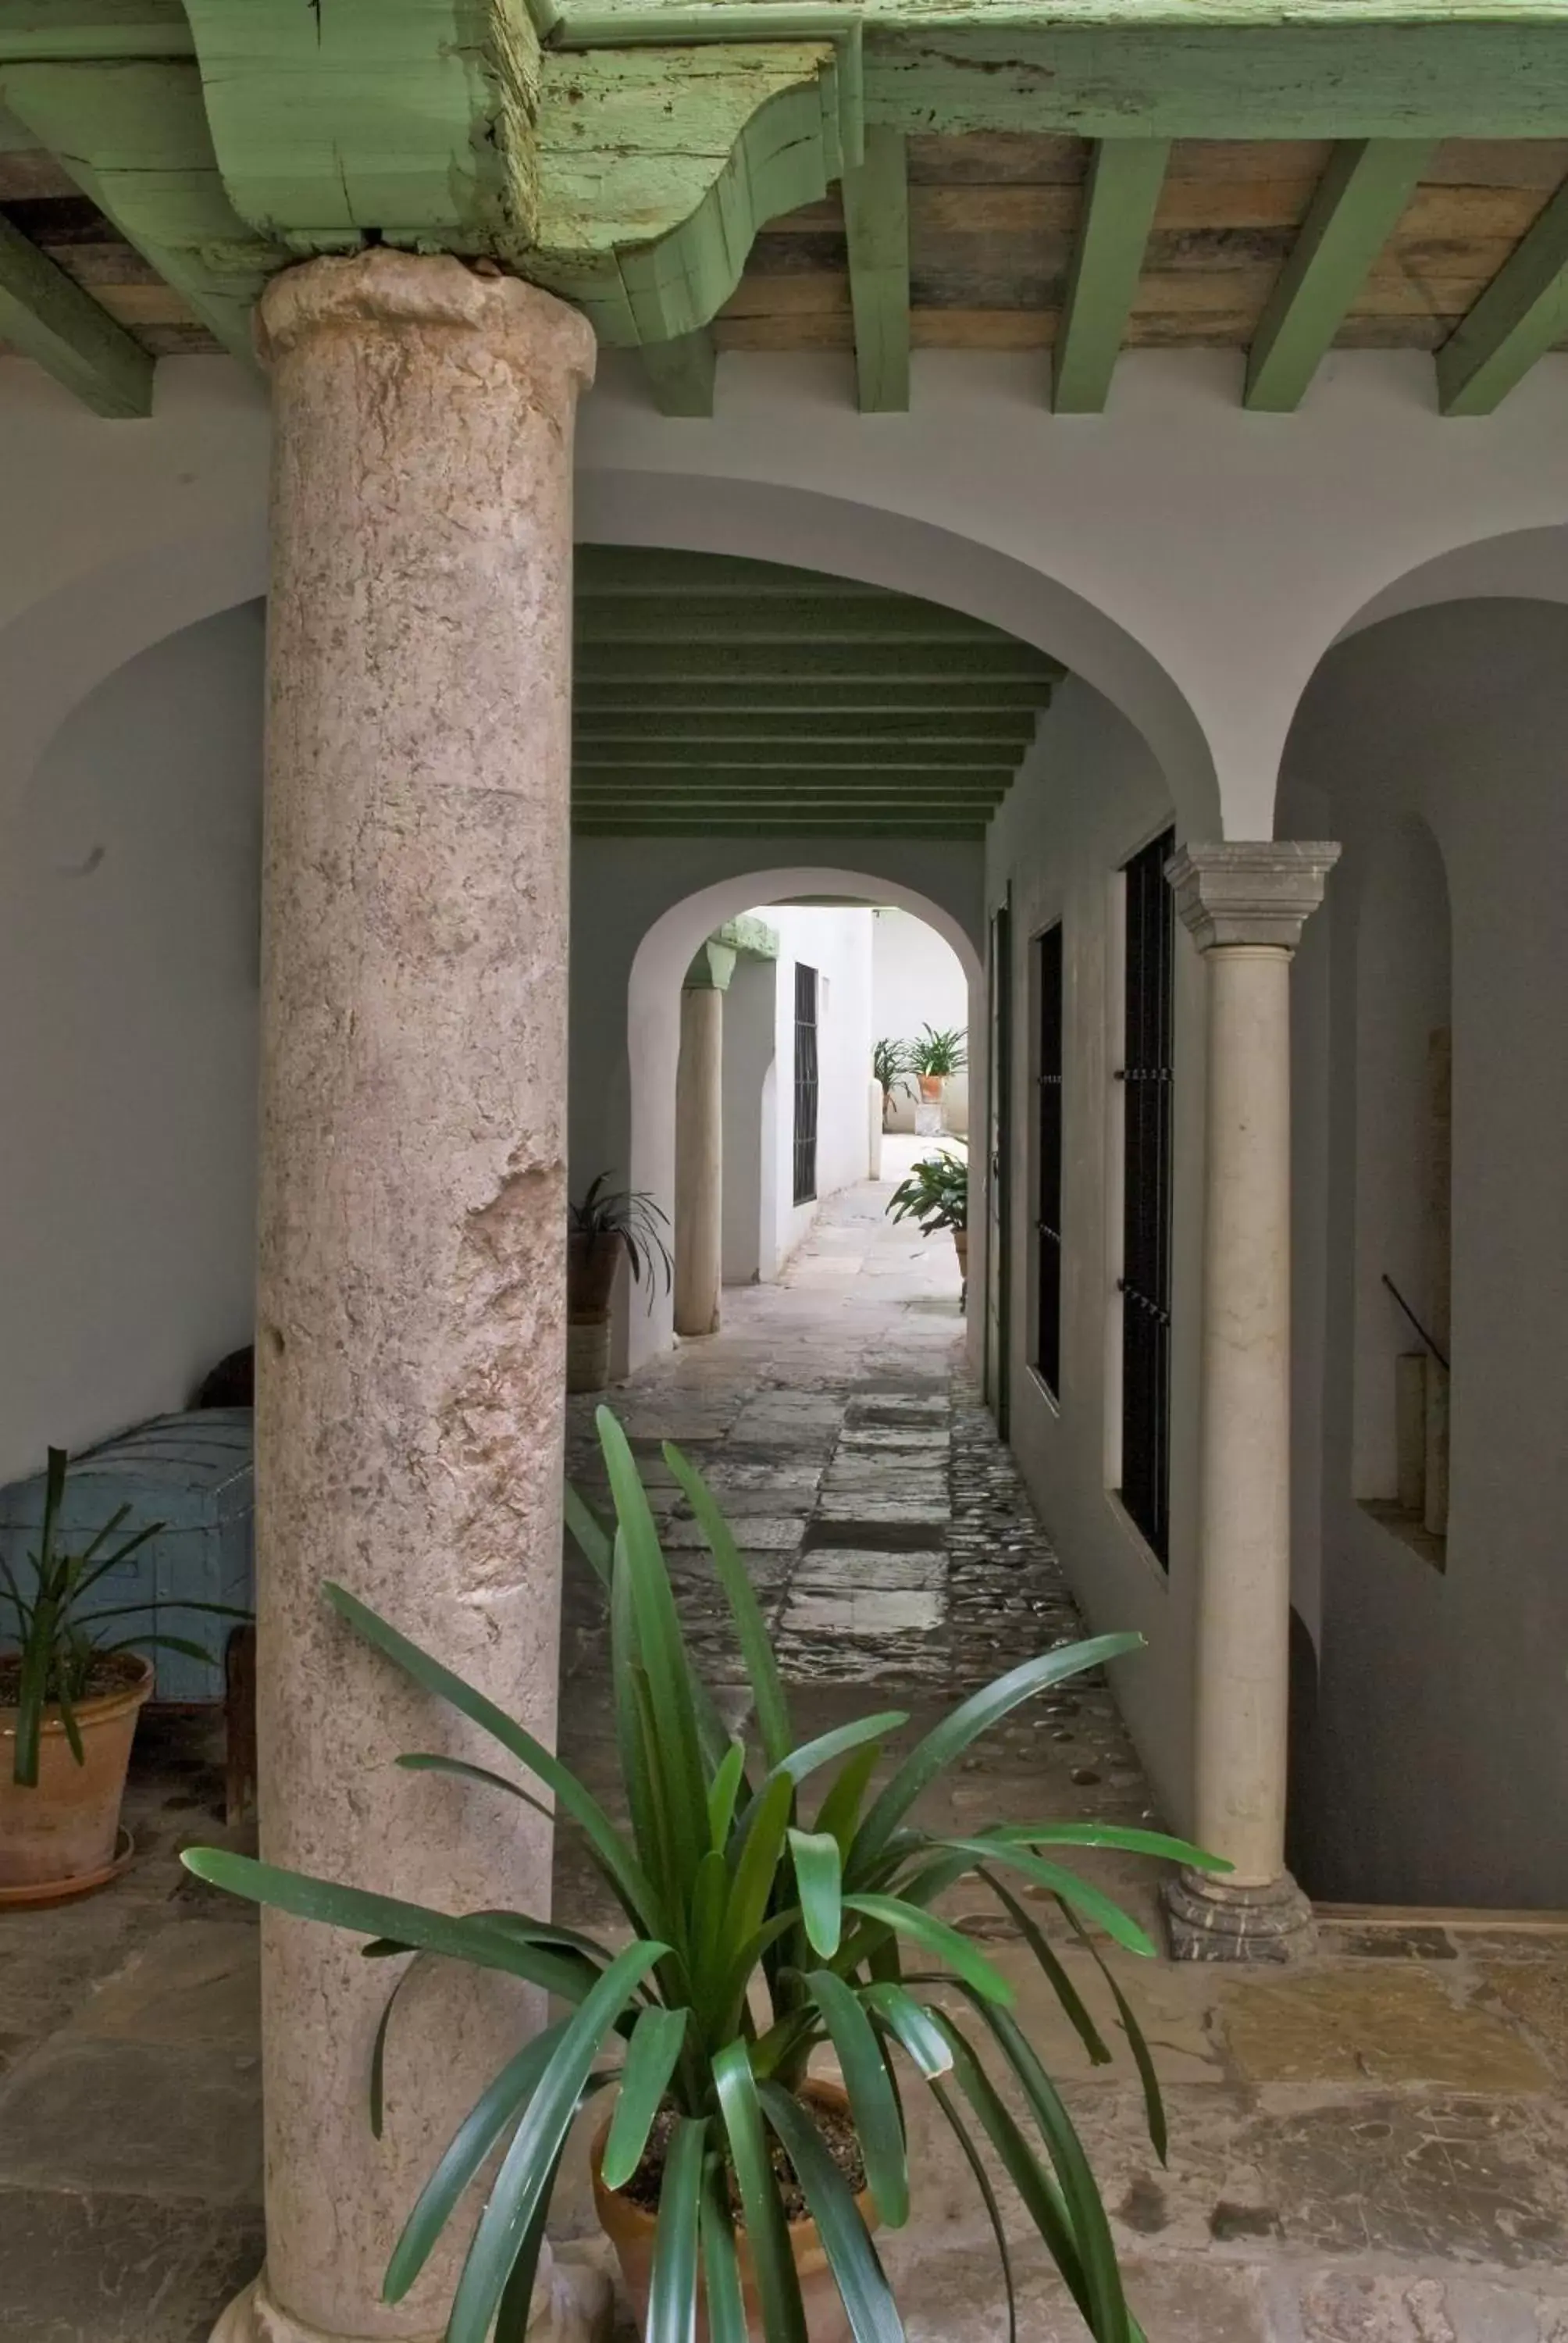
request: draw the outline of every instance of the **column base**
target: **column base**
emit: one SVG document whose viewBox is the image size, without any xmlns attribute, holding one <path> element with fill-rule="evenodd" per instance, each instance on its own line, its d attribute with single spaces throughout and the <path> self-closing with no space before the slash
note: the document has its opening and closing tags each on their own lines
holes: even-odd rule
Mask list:
<svg viewBox="0 0 1568 2343">
<path fill-rule="evenodd" d="M 608 2270 L 590 2242 L 551 2249 L 547 2243 L 533 2291 L 527 2330 L 528 2343 L 611 2343 L 614 2323 L 614 2287 Z M 212 2333 L 211 2343 L 366 2343 L 366 2339 L 335 2336 L 301 2322 L 276 2303 L 268 2289 L 266 2268 L 222 2313 Z M 398 2338 L 397 2343 L 442 2343 L 445 2326 L 421 2336 Z"/>
<path fill-rule="evenodd" d="M 1203 1871 L 1183 1868 L 1166 1883 L 1163 1893 L 1171 1955 L 1173 1960 L 1284 1964 L 1298 1960 L 1316 1950 L 1316 1932 L 1312 1906 L 1289 1873 L 1264 1885 L 1238 1885 Z"/>
</svg>

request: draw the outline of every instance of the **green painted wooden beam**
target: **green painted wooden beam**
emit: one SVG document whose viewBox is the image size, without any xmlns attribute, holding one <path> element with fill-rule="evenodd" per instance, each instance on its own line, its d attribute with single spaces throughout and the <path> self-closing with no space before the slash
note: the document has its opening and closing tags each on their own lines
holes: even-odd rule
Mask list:
<svg viewBox="0 0 1568 2343">
<path fill-rule="evenodd" d="M 124 62 L 16 65 L 0 73 L 0 96 L 29 126 L 127 240 L 238 358 L 252 364 L 252 307 L 268 276 L 290 256 L 255 236 L 229 203 L 217 170 L 196 65 L 187 59 L 156 62 L 131 59 Z"/>
<path fill-rule="evenodd" d="M 1437 355 L 1438 405 L 1446 416 L 1473 416 L 1490 413 L 1543 355 L 1568 334 L 1568 186 L 1565 182 Z"/>
<path fill-rule="evenodd" d="M 578 772 L 657 771 L 669 769 L 700 774 L 710 769 L 889 769 L 931 774 L 1013 769 L 1027 744 L 1015 741 L 836 741 L 792 735 L 783 728 L 769 740 L 644 740 L 604 741 L 578 727 L 574 727 L 574 760 Z"/>
<path fill-rule="evenodd" d="M 573 820 L 573 830 L 584 837 L 641 837 L 700 838 L 717 835 L 788 840 L 878 838 L 903 838 L 938 843 L 984 840 L 985 825 L 977 822 L 914 824 L 883 820 L 801 821 L 729 820 L 719 822 L 706 817 L 694 820 L 631 820 L 609 823 Z"/>
<path fill-rule="evenodd" d="M 929 11 L 913 0 L 861 0 L 866 21 L 866 122 L 940 134 L 1000 132 L 1166 139 L 1266 140 L 1389 137 L 1561 137 L 1568 119 L 1568 32 L 1558 0 L 1451 5 L 1436 0 L 1055 0 L 1045 5 L 954 1 Z"/>
<path fill-rule="evenodd" d="M 881 127 L 867 131 L 863 164 L 844 172 L 842 189 L 854 332 L 858 404 L 861 413 L 905 411 L 910 402 L 910 324 L 909 217 L 905 139 L 900 132 Z"/>
<path fill-rule="evenodd" d="M 1100 140 L 1091 157 L 1066 296 L 1052 356 L 1052 407 L 1060 413 L 1098 413 L 1104 406 L 1142 269 L 1143 258 L 1168 161 L 1169 141 L 1116 136 Z"/>
<path fill-rule="evenodd" d="M 1294 409 L 1414 192 L 1434 150 L 1431 140 L 1342 140 L 1337 145 L 1297 238 L 1262 313 L 1249 355 L 1243 404 L 1257 411 L 1285 412 Z"/>
<path fill-rule="evenodd" d="M 787 740 L 796 752 L 830 758 L 840 748 L 890 759 L 914 749 L 960 762 L 972 752 L 1020 753 L 1033 737 L 1033 711 L 930 711 L 921 718 L 895 711 L 849 717 L 812 709 L 772 718 L 745 709 L 681 710 L 650 709 L 640 711 L 579 706 L 575 712 L 575 738 L 596 753 L 690 753 L 704 756 L 746 753 Z"/>
<path fill-rule="evenodd" d="M 576 614 L 577 640 L 583 645 L 664 642 L 693 639 L 725 643 L 878 644 L 887 642 L 1008 646 L 1014 640 L 1002 630 L 941 605 L 893 595 L 842 600 L 805 591 L 795 597 L 705 594 L 698 590 L 678 600 L 668 597 L 600 596 L 586 600 Z"/>
<path fill-rule="evenodd" d="M 1038 655 L 1025 646 L 1002 640 L 996 643 L 910 643 L 900 640 L 851 644 L 830 642 L 809 646 L 779 642 L 678 641 L 665 643 L 581 643 L 578 652 L 578 673 L 587 681 L 648 684 L 797 681 L 802 690 L 814 689 L 818 680 L 884 683 L 955 677 L 978 683 L 1018 683 L 1048 690 L 1055 674 L 1042 674 Z"/>
<path fill-rule="evenodd" d="M 658 411 L 671 417 L 707 418 L 713 415 L 717 352 L 712 332 L 706 328 L 663 342 L 646 343 L 639 353 Z"/>
<path fill-rule="evenodd" d="M 121 418 L 146 417 L 151 411 L 154 361 L 115 319 L 4 217 L 0 217 L 0 338 L 35 361 L 98 415 Z"/>
<path fill-rule="evenodd" d="M 0 64 L 181 56 L 194 55 L 194 39 L 181 0 L 0 0 Z"/>
<path fill-rule="evenodd" d="M 1050 687 L 1031 677 L 1021 682 L 1002 682 L 994 678 L 950 677 L 935 687 L 909 677 L 849 681 L 818 676 L 812 679 L 809 697 L 816 710 L 917 721 L 922 709 L 950 714 L 972 709 L 1035 714 L 1049 704 Z M 799 705 L 802 694 L 799 671 L 786 669 L 780 676 L 738 680 L 712 677 L 680 679 L 646 676 L 632 681 L 578 674 L 574 680 L 574 703 L 578 710 L 667 713 L 743 712 L 787 717 Z"/>
</svg>

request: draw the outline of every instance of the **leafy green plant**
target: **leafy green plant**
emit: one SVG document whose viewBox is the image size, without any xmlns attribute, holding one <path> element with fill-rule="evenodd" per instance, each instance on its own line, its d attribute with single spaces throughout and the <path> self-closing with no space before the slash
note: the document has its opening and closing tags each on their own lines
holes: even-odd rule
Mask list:
<svg viewBox="0 0 1568 2343">
<path fill-rule="evenodd" d="M 657 1278 L 668 1292 L 673 1273 L 667 1215 L 649 1193 L 608 1188 L 608 1172 L 597 1174 L 579 1202 L 568 1204 L 568 1302 L 573 1315 L 598 1315 L 607 1306 L 618 1257 L 624 1251 L 634 1282 L 648 1284 L 647 1306 L 651 1311 Z"/>
<path fill-rule="evenodd" d="M 146 1599 L 84 1612 L 85 1598 L 109 1574 L 165 1527 L 161 1522 L 150 1523 L 116 1544 L 111 1543 L 132 1508 L 122 1503 L 80 1552 L 66 1550 L 58 1525 L 68 1467 L 67 1451 L 48 1449 L 45 1503 L 37 1551 L 28 1555 L 35 1575 L 27 1592 L 6 1563 L 0 1558 L 0 1623 L 9 1614 L 15 1629 L 17 1684 L 13 1780 L 20 1787 L 37 1786 L 42 1730 L 50 1707 L 56 1709 L 71 1754 L 79 1765 L 85 1756 L 75 1709 L 88 1696 L 98 1664 L 127 1651 L 162 1646 L 205 1661 L 212 1656 L 198 1644 L 167 1634 L 103 1634 L 147 1611 Z M 173 1607 L 244 1619 L 249 1613 L 209 1603 L 190 1602 Z"/>
<path fill-rule="evenodd" d="M 908 1047 L 910 1070 L 916 1074 L 934 1078 L 946 1078 L 962 1071 L 968 1063 L 965 1034 L 962 1029 L 936 1029 L 927 1022 Z"/>
<path fill-rule="evenodd" d="M 890 1104 L 898 1092 L 910 1088 L 912 1071 L 910 1061 L 910 1042 L 882 1036 L 874 1042 L 872 1053 L 873 1076 L 883 1092 L 885 1104 Z"/>
<path fill-rule="evenodd" d="M 655 2243 L 648 2343 L 689 2343 L 703 2282 L 712 2343 L 746 2343 L 727 2169 L 733 2174 L 769 2343 L 804 2343 L 802 2307 L 769 2132 L 782 2144 L 822 2238 L 858 2343 L 901 2343 L 902 2323 L 849 2185 L 829 2156 L 799 2089 L 813 2050 L 829 2043 L 841 2066 L 873 2203 L 890 2227 L 910 2212 L 908 2153 L 894 2051 L 910 2060 L 954 2129 L 990 2214 L 1011 2306 L 1008 2250 L 977 2133 L 1011 2179 L 1098 2343 L 1136 2343 L 1105 2213 L 1083 2152 L 1053 2081 L 1013 2015 L 1014 1990 L 983 1950 L 935 1911 L 941 1894 L 972 1874 L 983 1881 L 1035 1958 L 1093 2061 L 1111 2055 L 1059 1955 L 1009 1880 L 1050 1897 L 1091 1951 L 1095 1930 L 1138 1954 L 1154 1949 L 1137 1923 L 1046 1849 L 1108 1846 L 1204 1865 L 1198 1851 L 1153 1832 L 1091 1823 L 1014 1825 L 953 1835 L 920 1827 L 915 1805 L 987 1732 L 1034 1694 L 1135 1648 L 1136 1634 L 1106 1635 L 1036 1656 L 964 1702 L 912 1748 L 873 1795 L 879 1756 L 908 1715 L 886 1710 L 799 1744 L 765 1623 L 731 1533 L 700 1475 L 672 1444 L 663 1452 L 700 1525 L 737 1629 L 751 1687 L 759 1755 L 729 1735 L 689 1656 L 649 1503 L 620 1424 L 604 1409 L 597 1418 L 617 1514 L 614 1535 L 569 1492 L 568 1523 L 608 1594 L 618 1755 L 630 1830 L 618 1825 L 566 1765 L 506 1714 L 339 1585 L 325 1590 L 337 1613 L 414 1681 L 489 1734 L 534 1786 L 444 1755 L 411 1754 L 401 1764 L 456 1775 L 533 1803 L 541 1785 L 584 1840 L 633 1932 L 623 1949 L 515 1911 L 457 1916 L 204 1848 L 183 1858 L 196 1875 L 246 1897 L 366 1936 L 366 1955 L 446 1956 L 527 1978 L 571 2005 L 567 2016 L 518 2049 L 453 2137 L 411 2211 L 386 2272 L 386 2298 L 402 2299 L 494 2149 L 508 2142 L 465 2260 L 447 2329 L 447 2343 L 521 2337 L 551 2192 L 574 2117 L 614 2075 L 595 2070 L 602 2049 L 619 2036 L 625 2053 L 601 2177 L 618 2187 L 638 2169 L 660 2108 L 672 2117 Z M 1151 2137 L 1164 2155 L 1164 2122 L 1151 2064 L 1132 2013 L 1113 1978 L 1110 1985 L 1143 2082 Z M 981 2062 L 976 2027 L 1020 2092 L 1037 2145 Z M 378 2130 L 393 1986 L 375 2045 L 369 2078 L 371 2121 Z M 962 2022 L 931 1995 L 961 2002 Z"/>
<path fill-rule="evenodd" d="M 895 1221 L 912 1216 L 925 1236 L 946 1228 L 960 1233 L 968 1230 L 968 1162 L 966 1157 L 945 1149 L 917 1162 L 894 1192 L 885 1210 Z"/>
</svg>

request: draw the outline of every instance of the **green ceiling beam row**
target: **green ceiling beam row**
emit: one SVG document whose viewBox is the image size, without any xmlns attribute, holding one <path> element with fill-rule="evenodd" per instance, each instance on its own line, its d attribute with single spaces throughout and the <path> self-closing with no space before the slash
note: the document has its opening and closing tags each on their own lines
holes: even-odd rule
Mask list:
<svg viewBox="0 0 1568 2343">
<path fill-rule="evenodd" d="M 953 772 L 1011 771 L 1027 744 L 951 742 L 827 741 L 795 736 L 783 722 L 769 739 L 753 741 L 606 742 L 579 725 L 574 728 L 576 765 L 578 771 L 739 770 L 878 769 L 941 776 Z"/>
<path fill-rule="evenodd" d="M 879 644 L 888 641 L 1015 649 L 1004 632 L 949 608 L 893 595 L 842 599 L 802 590 L 794 597 L 693 594 L 685 598 L 600 595 L 584 601 L 577 618 L 578 647 L 667 642 L 695 638 L 720 644 L 771 644 L 796 641 Z"/>
<path fill-rule="evenodd" d="M 826 682 L 895 686 L 907 682 L 957 678 L 974 684 L 1016 685 L 1047 693 L 1057 673 L 1027 647 L 1000 640 L 969 643 L 885 641 L 853 644 L 831 639 L 810 646 L 810 675 Z M 799 646 L 781 641 L 736 642 L 716 639 L 600 643 L 589 639 L 577 646 L 577 672 L 587 683 L 769 683 L 798 673 Z"/>
<path fill-rule="evenodd" d="M 1034 711 L 930 710 L 920 719 L 895 709 L 848 717 L 811 709 L 788 711 L 784 719 L 792 746 L 802 753 L 829 756 L 842 745 L 892 759 L 915 749 L 960 761 L 970 749 L 1020 752 L 1032 737 Z M 745 709 L 644 710 L 579 707 L 576 714 L 578 739 L 613 751 L 665 753 L 664 743 L 675 742 L 681 752 L 726 754 L 771 743 L 780 736 L 780 718 Z"/>
<path fill-rule="evenodd" d="M 842 194 L 854 337 L 858 404 L 861 413 L 900 412 L 910 407 L 910 292 L 909 216 L 905 137 L 900 130 L 878 126 L 866 132 L 864 163 L 843 173 Z"/>
<path fill-rule="evenodd" d="M 1437 355 L 1439 406 L 1446 416 L 1471 416 L 1489 414 L 1536 361 L 1568 334 L 1568 186 L 1563 185 Z"/>
<path fill-rule="evenodd" d="M 1063 309 L 1052 353 L 1051 403 L 1058 413 L 1093 413 L 1103 408 L 1136 297 L 1147 244 L 1168 163 L 1169 141 L 1115 136 L 1098 141 L 1091 156 Z"/>
<path fill-rule="evenodd" d="M 1035 713 L 1045 704 L 1045 689 L 1036 679 L 1007 683 L 992 678 L 950 677 L 936 686 L 914 677 L 893 676 L 879 679 L 814 679 L 810 695 L 816 710 L 918 722 L 923 711 L 950 715 L 966 711 Z M 634 680 L 578 674 L 573 689 L 578 711 L 626 713 L 743 712 L 789 718 L 799 705 L 799 691 L 787 665 L 777 675 L 743 680 L 707 678 L 677 679 L 644 676 Z"/>
<path fill-rule="evenodd" d="M 95 300 L 4 217 L 0 216 L 0 339 L 35 361 L 98 415 L 119 418 L 146 417 L 152 406 L 153 361 L 129 334 Z"/>
<path fill-rule="evenodd" d="M 1295 409 L 1402 214 L 1432 158 L 1434 145 L 1429 140 L 1371 139 L 1342 142 L 1336 146 L 1297 238 L 1265 307 L 1249 354 L 1243 403 L 1250 409 L 1280 413 Z"/>
</svg>

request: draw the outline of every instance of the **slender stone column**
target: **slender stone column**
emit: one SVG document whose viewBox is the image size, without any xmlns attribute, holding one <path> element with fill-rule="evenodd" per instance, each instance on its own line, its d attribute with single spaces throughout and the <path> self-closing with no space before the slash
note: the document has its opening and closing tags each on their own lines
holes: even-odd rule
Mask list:
<svg viewBox="0 0 1568 2343">
<path fill-rule="evenodd" d="M 735 950 L 711 940 L 701 949 L 687 975 L 681 994 L 680 1041 L 676 1098 L 676 1172 L 674 1322 L 678 1334 L 702 1337 L 719 1331 L 722 1266 L 722 1091 L 723 1001 L 735 965 Z"/>
<path fill-rule="evenodd" d="M 1311 1945 L 1311 1909 L 1284 1866 L 1290 1592 L 1290 963 L 1306 918 L 1320 902 L 1337 846 L 1280 841 L 1189 846 L 1168 866 L 1179 911 L 1207 960 L 1209 986 L 1206 1207 L 1201 1358 L 1194 1827 L 1197 1841 L 1234 1865 L 1223 1879 L 1185 1871 L 1171 1884 L 1169 1899 L 1173 1952 L 1184 1958 L 1285 1959 Z"/>
<path fill-rule="evenodd" d="M 576 397 L 593 370 L 593 336 L 579 315 L 538 289 L 442 258 L 379 250 L 308 263 L 274 280 L 260 307 L 275 413 L 266 829 L 257 1384 L 260 1814 L 266 1859 L 450 1910 L 549 1907 L 551 1826 L 483 1788 L 395 1767 L 397 1753 L 424 1748 L 494 1759 L 494 1751 L 360 1643 L 323 1604 L 321 1581 L 337 1578 L 548 1740 L 555 1727 L 562 1458 L 572 436 Z M 262 1937 L 267 2268 L 218 2331 L 235 2338 L 435 2338 L 444 2328 L 460 2239 L 396 2309 L 379 2303 L 385 2260 L 431 2166 L 480 2088 L 540 2017 L 528 1992 L 445 1963 L 417 1975 L 390 2029 L 384 2139 L 371 2138 L 366 2089 L 374 2026 L 395 1969 L 334 1930 L 266 1914 Z"/>
</svg>

